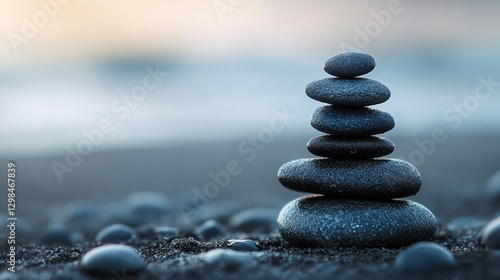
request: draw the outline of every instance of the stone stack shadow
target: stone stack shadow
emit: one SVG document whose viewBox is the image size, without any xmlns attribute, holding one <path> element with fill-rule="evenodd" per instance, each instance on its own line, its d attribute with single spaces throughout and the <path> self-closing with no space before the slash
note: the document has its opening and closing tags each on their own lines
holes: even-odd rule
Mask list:
<svg viewBox="0 0 500 280">
<path fill-rule="evenodd" d="M 329 58 L 324 65 L 325 71 L 334 77 L 315 80 L 307 85 L 306 94 L 312 99 L 329 104 L 316 109 L 311 118 L 311 124 L 316 130 L 328 134 L 312 138 L 307 144 L 308 151 L 320 158 L 294 160 L 283 165 L 278 172 L 280 184 L 292 190 L 317 194 L 296 199 L 283 208 L 278 219 L 280 233 L 286 240 L 296 245 L 329 247 L 335 246 L 382 247 L 398 247 L 429 239 L 434 235 L 437 225 L 435 217 L 427 208 L 415 202 L 401 198 L 415 195 L 421 187 L 421 179 L 418 170 L 408 162 L 396 159 L 380 158 L 393 152 L 395 147 L 391 141 L 385 138 L 374 136 L 391 130 L 395 125 L 394 119 L 389 113 L 367 107 L 387 101 L 391 95 L 390 90 L 378 81 L 358 77 L 372 71 L 375 67 L 375 60 L 370 55 L 354 52 L 345 52 Z"/>
</svg>

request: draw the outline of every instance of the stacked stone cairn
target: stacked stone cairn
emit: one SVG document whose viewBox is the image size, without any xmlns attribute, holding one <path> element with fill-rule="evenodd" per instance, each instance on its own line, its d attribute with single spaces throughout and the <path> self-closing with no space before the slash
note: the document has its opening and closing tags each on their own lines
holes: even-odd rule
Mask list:
<svg viewBox="0 0 500 280">
<path fill-rule="evenodd" d="M 389 113 L 367 107 L 387 101 L 391 94 L 388 88 L 378 81 L 357 77 L 373 71 L 376 62 L 371 55 L 354 52 L 344 52 L 329 58 L 324 65 L 324 70 L 335 77 L 316 80 L 307 85 L 306 93 L 311 99 L 330 104 L 316 109 L 311 118 L 311 125 L 316 129 L 327 134 L 313 138 L 307 144 L 308 151 L 320 158 L 294 160 L 285 164 L 279 169 L 278 176 L 280 183 L 291 190 L 316 194 L 302 197 L 288 203 L 282 210 L 278 218 L 279 230 L 284 239 L 295 245 L 304 246 L 336 247 L 341 246 L 374 247 L 401 247 L 428 239 L 434 235 L 437 225 L 434 215 L 421 204 L 401 198 L 415 195 L 421 188 L 421 179 L 418 170 L 409 163 L 398 159 L 380 158 L 393 152 L 395 147 L 390 140 L 375 136 L 393 129 L 395 125 L 394 119 Z"/>
</svg>

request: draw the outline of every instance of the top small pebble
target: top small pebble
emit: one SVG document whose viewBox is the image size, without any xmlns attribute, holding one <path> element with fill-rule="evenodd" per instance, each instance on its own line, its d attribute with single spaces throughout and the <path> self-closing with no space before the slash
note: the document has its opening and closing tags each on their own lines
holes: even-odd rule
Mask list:
<svg viewBox="0 0 500 280">
<path fill-rule="evenodd" d="M 327 59 L 324 64 L 324 70 L 329 74 L 341 78 L 352 78 L 366 74 L 372 71 L 375 67 L 375 61 L 373 57 L 368 54 L 365 54 L 357 52 L 343 52 Z"/>
</svg>

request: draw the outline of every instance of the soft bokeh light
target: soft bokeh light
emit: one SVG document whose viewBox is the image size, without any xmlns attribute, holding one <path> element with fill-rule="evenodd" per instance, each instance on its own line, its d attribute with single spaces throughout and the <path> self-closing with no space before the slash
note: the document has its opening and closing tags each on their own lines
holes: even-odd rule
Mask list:
<svg viewBox="0 0 500 280">
<path fill-rule="evenodd" d="M 1 25 L 0 74 L 2 101 L 0 108 L 9 118 L 1 120 L 3 154 L 32 153 L 64 153 L 66 145 L 75 145 L 82 137 L 82 131 L 95 128 L 102 118 L 114 118 L 117 128 L 97 149 L 141 147 L 188 141 L 216 141 L 241 138 L 260 128 L 268 122 L 272 109 L 286 107 L 298 117 L 286 134 L 312 133 L 307 120 L 317 104 L 304 96 L 303 89 L 310 80 L 326 76 L 320 65 L 329 56 L 342 51 L 342 46 L 349 45 L 374 55 L 378 65 L 370 77 L 382 81 L 394 92 L 390 102 L 380 106 L 393 114 L 398 121 L 396 133 L 425 135 L 435 126 L 451 126 L 442 119 L 445 112 L 474 93 L 480 76 L 500 80 L 498 47 L 500 43 L 497 13 L 500 3 L 491 1 L 476 3 L 465 1 L 247 1 L 171 1 L 150 0 L 141 2 L 105 1 L 40 1 L 3 1 L 0 11 Z M 114 101 L 127 94 L 149 73 L 145 69 L 158 65 L 170 76 L 147 96 L 124 120 L 118 119 L 111 107 Z M 487 102 L 482 102 L 455 132 L 498 129 L 498 95 L 492 94 Z M 16 47 L 12 43 L 28 29 L 33 33 Z"/>
</svg>

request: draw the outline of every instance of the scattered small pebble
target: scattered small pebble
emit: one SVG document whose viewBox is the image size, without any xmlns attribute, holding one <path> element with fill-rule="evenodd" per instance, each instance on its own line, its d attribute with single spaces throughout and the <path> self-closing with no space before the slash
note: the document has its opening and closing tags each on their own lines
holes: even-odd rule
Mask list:
<svg viewBox="0 0 500 280">
<path fill-rule="evenodd" d="M 456 266 L 456 261 L 452 253 L 445 248 L 435 243 L 427 242 L 419 242 L 407 248 L 398 254 L 395 261 L 396 268 L 402 271 L 411 273 L 435 271 L 442 271 L 450 269 Z"/>
<path fill-rule="evenodd" d="M 500 217 L 498 217 L 489 222 L 483 229 L 480 234 L 480 241 L 481 245 L 489 249 L 500 249 Z"/>
<path fill-rule="evenodd" d="M 63 210 L 65 222 L 73 227 L 78 226 L 87 226 L 91 223 L 95 221 L 99 213 L 98 206 L 93 203 L 85 201 L 79 201 L 67 205 Z"/>
<path fill-rule="evenodd" d="M 493 174 L 487 182 L 484 189 L 485 195 L 486 195 L 488 200 L 495 202 L 496 202 L 500 201 L 500 170 Z"/>
<path fill-rule="evenodd" d="M 218 239 L 225 236 L 227 233 L 226 227 L 217 221 L 215 220 L 209 220 L 198 226 L 195 230 L 195 234 L 200 237 L 203 241 L 209 241 L 213 240 Z"/>
<path fill-rule="evenodd" d="M 467 228 L 478 227 L 484 227 L 487 223 L 488 221 L 482 218 L 475 216 L 458 216 L 460 217 L 456 217 L 449 222 L 446 226 L 449 230 L 458 230 Z"/>
<path fill-rule="evenodd" d="M 128 246 L 115 244 L 113 245 L 105 245 L 92 249 L 83 256 L 80 262 L 80 266 L 81 270 L 89 274 L 99 276 L 117 277 L 121 275 L 136 275 L 145 267 L 145 263 L 138 253 L 132 248 Z"/>
<path fill-rule="evenodd" d="M 200 254 L 199 257 L 200 259 L 210 265 L 218 266 L 222 267 L 231 268 L 243 266 L 247 265 L 251 265 L 254 260 L 254 257 L 248 253 L 235 251 L 228 249 L 215 249 L 208 252 Z"/>
<path fill-rule="evenodd" d="M 129 218 L 131 223 L 137 225 L 144 224 L 157 221 L 165 215 L 170 212 L 171 204 L 165 195 L 159 192 L 151 191 L 142 191 L 140 192 L 136 192 L 131 194 L 126 198 L 125 202 L 130 211 Z"/>
<path fill-rule="evenodd" d="M 351 78 L 369 73 L 375 68 L 375 60 L 371 55 L 357 52 L 343 52 L 329 58 L 325 61 L 324 65 L 324 69 L 328 74 L 342 78 Z"/>
<path fill-rule="evenodd" d="M 259 249 L 255 243 L 251 240 L 248 239 L 244 240 L 240 240 L 230 239 L 232 240 L 228 240 L 228 248 L 233 250 L 240 251 L 259 251 Z"/>
<path fill-rule="evenodd" d="M 272 232 L 276 227 L 276 221 L 278 216 L 278 212 L 274 209 L 264 208 L 250 208 L 241 211 L 232 216 L 229 222 L 230 227 L 236 231 L 249 233 L 253 232 L 266 233 Z"/>
<path fill-rule="evenodd" d="M 46 245 L 70 245 L 73 243 L 72 236 L 72 232 L 65 226 L 61 224 L 55 224 L 47 226 L 49 227 L 43 231 L 40 239 L 40 243 Z"/>
<path fill-rule="evenodd" d="M 102 217 L 99 213 L 105 212 L 100 209 L 100 206 L 90 202 L 84 201 L 80 201 L 66 205 L 62 211 L 65 225 L 72 229 L 82 233 L 85 237 L 92 238 L 102 225 Z"/>
<path fill-rule="evenodd" d="M 135 237 L 135 230 L 128 226 L 121 224 L 114 224 L 106 227 L 100 230 L 96 236 L 95 241 L 106 244 L 107 243 L 122 243 L 127 241 Z"/>
</svg>

